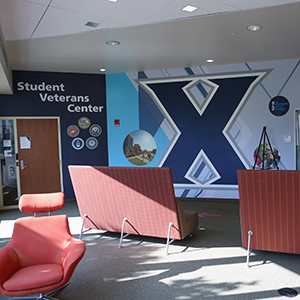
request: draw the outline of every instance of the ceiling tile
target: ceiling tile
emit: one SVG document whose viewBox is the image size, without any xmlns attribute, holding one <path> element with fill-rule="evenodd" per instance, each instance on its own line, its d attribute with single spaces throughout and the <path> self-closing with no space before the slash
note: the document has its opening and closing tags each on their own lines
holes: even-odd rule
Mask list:
<svg viewBox="0 0 300 300">
<path fill-rule="evenodd" d="M 100 18 L 111 18 L 116 22 L 116 26 L 112 27 L 118 27 L 118 21 L 125 22 L 126 26 L 135 26 L 159 11 L 169 4 L 173 2 L 173 0 L 150 0 L 152 1 L 131 0 L 130 2 L 121 0 L 115 3 L 105 0 L 85 0 L 83 5 L 83 0 L 53 0 L 50 7 L 55 7 L 64 9 L 83 13 L 96 15 Z"/>
<path fill-rule="evenodd" d="M 129 23 L 122 20 L 116 20 L 111 18 L 101 17 L 95 14 L 90 14 L 56 8 L 49 8 L 43 17 L 35 32 L 33 36 L 34 38 L 56 36 L 66 35 L 94 31 L 114 27 L 125 27 L 129 26 Z M 99 26 L 96 28 L 85 26 L 87 22 L 94 22 L 99 23 Z"/>
<path fill-rule="evenodd" d="M 242 10 L 254 9 L 259 8 L 273 6 L 281 5 L 286 4 L 299 2 L 299 0 L 250 0 L 252 1 L 246 0 L 221 0 L 217 2 L 221 2 L 225 4 L 233 6 Z"/>
<path fill-rule="evenodd" d="M 0 0 L 0 4 L 1 8 L 0 13 L 0 18 L 2 26 L 4 36 L 5 40 L 9 40 L 26 39 L 30 38 L 30 37 L 38 23 L 47 6 L 19 0 Z"/>
<path fill-rule="evenodd" d="M 47 6 L 51 3 L 51 0 L 20 0 L 20 1 L 33 3 L 38 4 L 44 5 Z"/>
<path fill-rule="evenodd" d="M 227 12 L 237 11 L 238 9 L 226 4 L 225 4 L 211 0 L 195 0 L 191 2 L 184 2 L 181 0 L 174 0 L 168 5 L 163 8 L 155 14 L 152 15 L 148 18 L 143 21 L 143 24 L 159 22 L 163 20 L 168 21 L 177 19 L 188 18 L 204 15 L 224 13 Z M 197 10 L 192 13 L 182 11 L 182 8 L 188 4 L 199 7 Z"/>
</svg>

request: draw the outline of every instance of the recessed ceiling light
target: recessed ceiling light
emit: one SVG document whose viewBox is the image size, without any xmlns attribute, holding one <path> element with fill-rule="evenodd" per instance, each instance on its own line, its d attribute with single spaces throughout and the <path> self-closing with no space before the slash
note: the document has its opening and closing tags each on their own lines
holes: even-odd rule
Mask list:
<svg viewBox="0 0 300 300">
<path fill-rule="evenodd" d="M 206 62 L 209 63 L 213 63 L 215 61 L 212 59 L 207 59 Z"/>
<path fill-rule="evenodd" d="M 100 23 L 94 22 L 87 22 L 85 25 L 85 26 L 94 27 L 94 28 L 98 27 Z"/>
<path fill-rule="evenodd" d="M 99 71 L 101 72 L 105 72 L 107 70 L 104 68 L 100 68 Z"/>
<path fill-rule="evenodd" d="M 262 27 L 261 25 L 251 25 L 247 27 L 247 30 L 255 32 L 256 31 L 258 31 L 263 28 Z"/>
<path fill-rule="evenodd" d="M 109 0 L 107 1 L 113 2 L 117 2 L 119 0 Z"/>
<path fill-rule="evenodd" d="M 120 45 L 120 42 L 115 40 L 110 40 L 106 42 L 107 45 L 112 46 L 116 46 Z"/>
<path fill-rule="evenodd" d="M 188 5 L 183 8 L 182 9 L 183 11 L 190 12 L 190 13 L 193 12 L 199 8 L 194 6 Z"/>
</svg>

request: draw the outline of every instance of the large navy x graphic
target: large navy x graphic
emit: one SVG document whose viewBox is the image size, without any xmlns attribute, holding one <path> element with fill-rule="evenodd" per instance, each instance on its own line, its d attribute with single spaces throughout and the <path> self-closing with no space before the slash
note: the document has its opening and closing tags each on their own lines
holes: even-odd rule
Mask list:
<svg viewBox="0 0 300 300">
<path fill-rule="evenodd" d="M 205 152 L 207 156 L 221 177 L 214 184 L 237 184 L 236 174 L 236 170 L 245 167 L 223 134 L 222 131 L 239 104 L 252 83 L 257 79 L 258 75 L 251 75 L 242 77 L 217 78 L 209 80 L 219 86 L 213 97 L 202 116 L 201 117 L 182 89 L 188 82 L 185 80 L 174 82 L 170 82 L 148 83 L 149 88 L 153 90 L 172 119 L 175 122 L 181 133 L 175 145 L 164 162 L 163 166 L 172 168 L 173 179 L 174 183 L 191 183 L 184 177 L 193 162 L 201 149 Z"/>
</svg>

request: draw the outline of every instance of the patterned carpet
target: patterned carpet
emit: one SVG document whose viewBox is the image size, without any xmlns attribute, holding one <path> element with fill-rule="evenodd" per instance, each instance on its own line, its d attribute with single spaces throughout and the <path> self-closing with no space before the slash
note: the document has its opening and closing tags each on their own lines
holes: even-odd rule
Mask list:
<svg viewBox="0 0 300 300">
<path fill-rule="evenodd" d="M 261 299 L 284 299 L 277 291 L 281 288 L 288 287 L 300 292 L 300 260 L 298 255 L 258 251 L 252 252 L 250 260 L 250 268 L 246 268 L 246 250 L 241 247 L 239 204 L 236 200 L 204 200 L 183 199 L 184 208 L 188 210 L 196 210 L 199 214 L 199 228 L 193 232 L 192 236 L 180 241 L 173 242 L 169 248 L 169 256 L 165 255 L 165 240 L 156 238 L 136 236 L 129 236 L 123 240 L 123 249 L 118 249 L 120 234 L 98 231 L 89 231 L 82 236 L 87 246 L 86 254 L 76 269 L 67 287 L 57 293 L 56 297 L 62 300 L 81 299 L 100 299 L 104 300 L 119 299 L 145 300 L 160 299 L 180 300 L 191 299 L 222 299 L 226 300 Z M 9 239 L 13 225 L 13 220 L 22 214 L 17 211 L 0 211 L 0 247 L 4 246 Z M 80 229 L 80 219 L 76 202 L 65 204 L 62 212 L 68 215 L 72 234 L 78 236 Z M 7 298 L 0 294 L 0 300 Z"/>
</svg>

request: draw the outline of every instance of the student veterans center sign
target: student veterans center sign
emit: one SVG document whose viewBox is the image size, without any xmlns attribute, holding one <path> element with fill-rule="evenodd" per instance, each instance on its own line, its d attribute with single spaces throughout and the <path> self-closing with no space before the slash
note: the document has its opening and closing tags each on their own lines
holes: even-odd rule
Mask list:
<svg viewBox="0 0 300 300">
<path fill-rule="evenodd" d="M 63 83 L 54 84 L 50 84 L 45 82 L 39 83 L 32 83 L 20 81 L 16 84 L 18 91 L 31 92 L 29 93 L 37 92 L 41 101 L 46 102 L 56 103 L 58 102 L 63 103 L 67 103 L 66 108 L 68 112 L 73 113 L 101 113 L 105 107 L 102 105 L 94 105 L 90 104 L 86 105 L 79 105 L 79 103 L 90 103 L 90 95 L 73 95 L 67 94 L 67 86 Z"/>
</svg>

